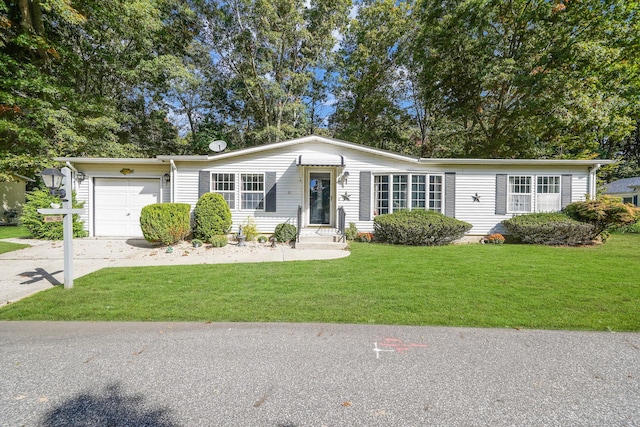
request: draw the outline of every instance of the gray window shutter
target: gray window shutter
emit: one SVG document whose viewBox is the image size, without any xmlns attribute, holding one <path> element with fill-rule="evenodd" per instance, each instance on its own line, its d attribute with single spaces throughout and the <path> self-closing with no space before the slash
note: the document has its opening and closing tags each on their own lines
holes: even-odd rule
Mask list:
<svg viewBox="0 0 640 427">
<path fill-rule="evenodd" d="M 636 207 L 640 206 L 638 204 L 638 195 L 634 195 L 633 199 L 633 203 Z"/>
<path fill-rule="evenodd" d="M 572 174 L 563 174 L 561 178 L 561 208 L 563 209 L 572 202 Z"/>
<path fill-rule="evenodd" d="M 505 215 L 507 212 L 507 174 L 496 174 L 496 187 L 495 210 L 495 215 Z"/>
<path fill-rule="evenodd" d="M 276 172 L 265 172 L 265 212 L 276 212 L 276 207 L 277 193 L 276 188 L 277 184 L 276 179 Z"/>
<path fill-rule="evenodd" d="M 203 170 L 199 171 L 199 183 L 198 198 L 199 198 L 204 194 L 210 192 L 211 188 L 211 172 L 209 171 L 208 171 Z"/>
<path fill-rule="evenodd" d="M 446 172 L 444 178 L 444 198 L 445 204 L 444 209 L 444 213 L 446 216 L 454 218 L 455 216 L 456 176 L 455 172 Z"/>
<path fill-rule="evenodd" d="M 371 191 L 372 175 L 370 171 L 360 171 L 359 192 L 359 221 L 371 221 Z"/>
</svg>

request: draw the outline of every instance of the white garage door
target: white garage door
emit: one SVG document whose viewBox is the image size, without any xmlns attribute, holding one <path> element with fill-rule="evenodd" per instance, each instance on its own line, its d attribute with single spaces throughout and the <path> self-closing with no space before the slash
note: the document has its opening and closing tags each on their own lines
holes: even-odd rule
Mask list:
<svg viewBox="0 0 640 427">
<path fill-rule="evenodd" d="M 142 236 L 139 222 L 141 211 L 143 207 L 160 201 L 160 179 L 154 179 L 96 178 L 94 182 L 94 235 L 99 236 L 122 236 L 126 237 L 137 236 Z"/>
</svg>

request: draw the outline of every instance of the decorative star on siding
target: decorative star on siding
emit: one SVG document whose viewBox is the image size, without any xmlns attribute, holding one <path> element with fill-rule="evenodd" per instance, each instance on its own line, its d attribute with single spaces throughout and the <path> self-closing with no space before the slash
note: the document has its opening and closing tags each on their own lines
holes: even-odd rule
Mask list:
<svg viewBox="0 0 640 427">
<path fill-rule="evenodd" d="M 478 202 L 478 203 L 480 202 L 480 198 L 481 196 L 476 193 L 476 194 L 471 196 L 473 200 L 472 202 Z"/>
<path fill-rule="evenodd" d="M 345 193 L 341 195 L 342 200 L 345 201 L 350 201 L 350 199 L 351 195 L 346 192 Z"/>
</svg>

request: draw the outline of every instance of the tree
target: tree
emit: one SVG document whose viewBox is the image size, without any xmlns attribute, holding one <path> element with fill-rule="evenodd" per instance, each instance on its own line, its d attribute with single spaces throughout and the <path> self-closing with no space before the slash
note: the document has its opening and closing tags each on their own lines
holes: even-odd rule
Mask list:
<svg viewBox="0 0 640 427">
<path fill-rule="evenodd" d="M 323 68 L 331 57 L 331 50 L 335 43 L 332 33 L 340 30 L 345 22 L 350 0 L 311 1 L 295 0 L 233 0 L 226 2 L 204 2 L 200 10 L 207 23 L 203 41 L 211 53 L 212 65 L 217 71 L 209 73 L 209 86 L 219 89 L 212 92 L 219 97 L 211 102 L 218 110 L 212 113 L 213 121 L 218 124 L 222 133 L 225 127 L 234 127 L 244 136 L 241 144 L 252 145 L 278 141 L 302 135 L 308 128 L 309 116 L 304 101 L 313 87 L 312 82 L 314 73 Z"/>
<path fill-rule="evenodd" d="M 623 2 L 576 1 L 474 0 L 466 2 L 425 0 L 420 3 L 421 31 L 416 46 L 424 64 L 421 83 L 427 93 L 427 100 L 438 102 L 452 127 L 449 138 L 451 144 L 462 144 L 465 155 L 481 157 L 583 157 L 597 154 L 597 132 L 605 125 L 607 133 L 624 134 L 630 130 L 628 121 L 615 119 L 617 115 L 623 116 L 620 99 L 613 86 L 619 82 L 613 71 L 615 62 L 604 58 L 619 58 L 625 50 L 618 42 L 626 35 L 638 6 L 630 7 Z M 602 111 L 609 111 L 608 121 L 604 123 Z"/>
<path fill-rule="evenodd" d="M 352 19 L 340 49 L 341 61 L 339 67 L 339 79 L 336 96 L 337 100 L 336 111 L 331 120 L 331 127 L 339 137 L 353 141 L 386 149 L 409 152 L 414 151 L 412 128 L 412 118 L 406 107 L 404 79 L 407 69 L 399 60 L 403 47 L 402 43 L 411 32 L 408 3 L 385 0 L 380 1 L 365 2 L 359 5 L 357 18 Z"/>
</svg>

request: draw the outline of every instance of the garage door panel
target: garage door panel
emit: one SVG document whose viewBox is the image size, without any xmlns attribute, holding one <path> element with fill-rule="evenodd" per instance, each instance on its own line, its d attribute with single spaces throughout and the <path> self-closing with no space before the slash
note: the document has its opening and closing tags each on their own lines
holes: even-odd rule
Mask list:
<svg viewBox="0 0 640 427">
<path fill-rule="evenodd" d="M 142 234 L 139 223 L 141 211 L 143 207 L 160 201 L 160 183 L 158 179 L 129 179 L 107 178 L 96 178 L 94 184 L 94 235 L 99 236 L 141 236 Z"/>
</svg>

